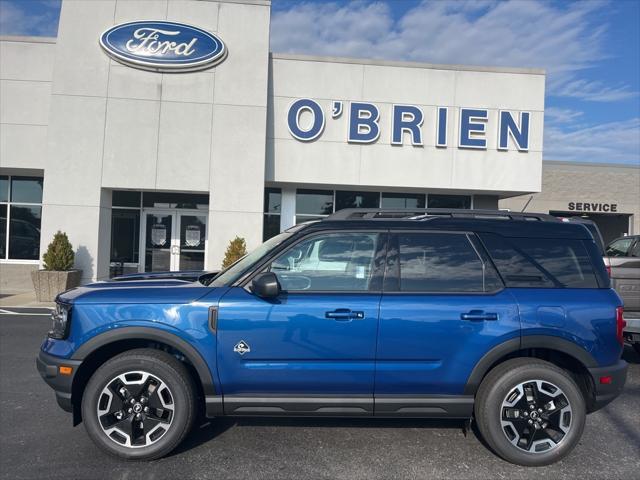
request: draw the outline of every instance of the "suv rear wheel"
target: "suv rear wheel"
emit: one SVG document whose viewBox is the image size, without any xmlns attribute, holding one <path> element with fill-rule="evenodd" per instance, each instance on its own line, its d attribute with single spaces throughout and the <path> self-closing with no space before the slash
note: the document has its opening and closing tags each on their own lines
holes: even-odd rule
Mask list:
<svg viewBox="0 0 640 480">
<path fill-rule="evenodd" d="M 551 464 L 566 456 L 577 444 L 581 437 L 585 425 L 586 411 L 585 401 L 582 393 L 570 374 L 549 362 L 530 358 L 518 358 L 506 362 L 493 369 L 483 381 L 476 396 L 475 417 L 482 436 L 492 449 L 505 460 L 525 466 L 539 466 Z"/>
<path fill-rule="evenodd" d="M 189 373 L 183 364 L 174 357 L 165 352 L 151 349 L 136 349 L 119 355 L 106 362 L 93 374 L 86 387 L 82 401 L 82 415 L 88 434 L 99 447 L 116 456 L 131 460 L 148 460 L 162 457 L 171 451 L 184 439 L 191 427 L 196 412 L 193 382 Z"/>
</svg>

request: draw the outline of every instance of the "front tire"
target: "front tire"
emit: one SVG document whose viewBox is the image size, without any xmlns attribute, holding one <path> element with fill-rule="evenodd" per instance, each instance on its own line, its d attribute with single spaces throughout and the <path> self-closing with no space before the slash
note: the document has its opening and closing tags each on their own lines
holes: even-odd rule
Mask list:
<svg viewBox="0 0 640 480">
<path fill-rule="evenodd" d="M 519 358 L 510 360 L 494 368 L 484 379 L 477 393 L 475 405 L 475 417 L 481 434 L 493 451 L 507 461 L 524 466 L 541 466 L 553 463 L 568 455 L 581 438 L 586 418 L 585 398 L 570 374 L 549 362 L 530 358 Z"/>
<path fill-rule="evenodd" d="M 165 352 L 152 349 L 137 349 L 122 353 L 103 364 L 91 377 L 85 389 L 82 401 L 82 414 L 86 430 L 93 441 L 103 450 L 112 455 L 129 460 L 150 460 L 163 457 L 177 447 L 189 432 L 196 414 L 195 391 L 192 378 L 183 364 L 174 357 Z"/>
</svg>

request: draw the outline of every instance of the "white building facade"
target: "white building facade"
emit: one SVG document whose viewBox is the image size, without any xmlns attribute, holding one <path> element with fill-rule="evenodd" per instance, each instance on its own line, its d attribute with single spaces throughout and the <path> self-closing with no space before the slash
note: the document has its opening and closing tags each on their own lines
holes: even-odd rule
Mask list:
<svg viewBox="0 0 640 480">
<path fill-rule="evenodd" d="M 0 228 L 0 288 L 23 277 L 40 264 L 41 256 L 57 230 L 66 231 L 76 251 L 76 263 L 86 281 L 134 271 L 219 269 L 228 242 L 236 236 L 245 238 L 249 248 L 297 222 L 318 218 L 345 207 L 390 207 L 498 208 L 499 200 L 541 192 L 545 75 L 539 70 L 450 66 L 269 54 L 270 1 L 149 0 L 145 1 L 98 0 L 90 2 L 63 1 L 57 38 L 6 37 L 0 38 Z M 181 53 L 177 46 L 162 42 L 181 28 L 193 27 L 219 40 L 226 50 L 213 65 L 183 70 L 146 69 L 118 58 L 99 44 L 101 35 L 115 26 L 142 20 L 172 23 L 158 34 L 157 44 Z M 132 36 L 130 45 L 148 47 L 152 40 Z M 181 50 L 190 52 L 188 35 Z M 160 46 L 150 56 L 162 58 Z"/>
</svg>

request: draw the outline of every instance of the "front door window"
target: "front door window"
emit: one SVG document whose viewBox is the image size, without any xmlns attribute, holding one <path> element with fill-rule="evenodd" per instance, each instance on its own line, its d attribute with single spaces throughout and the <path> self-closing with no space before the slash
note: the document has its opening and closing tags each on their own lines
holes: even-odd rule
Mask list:
<svg viewBox="0 0 640 480">
<path fill-rule="evenodd" d="M 368 291 L 373 270 L 378 234 L 374 233 L 342 233 L 324 235 L 305 240 L 296 245 L 275 260 L 271 265 L 270 270 L 276 274 L 283 290 L 291 293 L 298 291 Z"/>
</svg>

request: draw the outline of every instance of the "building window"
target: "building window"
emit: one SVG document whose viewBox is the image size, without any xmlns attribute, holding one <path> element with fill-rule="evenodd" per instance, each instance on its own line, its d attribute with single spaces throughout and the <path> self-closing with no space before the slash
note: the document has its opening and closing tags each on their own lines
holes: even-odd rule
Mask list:
<svg viewBox="0 0 640 480">
<path fill-rule="evenodd" d="M 433 194 L 429 194 L 427 200 L 428 204 L 428 208 L 460 209 L 471 209 L 471 196 L 467 195 L 451 195 Z"/>
<path fill-rule="evenodd" d="M 336 191 L 335 204 L 335 211 L 337 211 L 348 208 L 379 208 L 380 204 L 380 194 L 376 192 L 339 191 Z"/>
<path fill-rule="evenodd" d="M 425 194 L 413 193 L 386 193 L 363 191 L 345 191 L 298 189 L 296 193 L 296 224 L 314 220 L 319 220 L 333 213 L 346 208 L 425 208 Z M 457 199 L 466 199 L 470 206 L 471 196 L 444 196 L 435 197 L 451 197 Z M 446 208 L 471 208 L 470 207 L 448 207 Z"/>
<path fill-rule="evenodd" d="M 263 230 L 263 242 L 280 233 L 281 213 L 281 208 L 282 196 L 281 189 L 277 188 L 265 188 L 264 195 L 264 207 Z"/>
<path fill-rule="evenodd" d="M 123 191 L 113 190 L 112 195 L 111 243 L 110 258 L 110 277 L 131 273 L 138 272 L 139 262 L 140 222 L 142 202 L 142 192 L 136 191 Z"/>
<path fill-rule="evenodd" d="M 312 220 L 319 220 L 333 213 L 334 197 L 334 192 L 331 190 L 320 190 L 298 189 L 296 193 L 296 224 Z"/>
<path fill-rule="evenodd" d="M 112 206 L 114 207 L 141 208 L 141 197 L 142 193 L 135 191 L 112 191 Z"/>
<path fill-rule="evenodd" d="M 111 262 L 119 264 L 132 263 L 137 264 L 139 261 L 139 243 L 140 221 L 140 211 L 137 209 L 118 209 L 114 208 L 112 211 L 111 234 Z"/>
<path fill-rule="evenodd" d="M 203 194 L 181 193 L 165 192 L 145 192 L 143 195 L 143 207 L 148 208 L 190 209 L 207 210 L 209 205 L 209 194 Z"/>
<path fill-rule="evenodd" d="M 382 193 L 381 200 L 381 204 L 382 208 L 394 209 L 396 208 L 400 209 L 409 208 L 425 208 L 425 194 L 414 194 L 392 193 Z"/>
<path fill-rule="evenodd" d="M 7 176 L 0 176 L 0 260 L 40 260 L 40 231 L 41 225 L 43 177 Z"/>
</svg>

